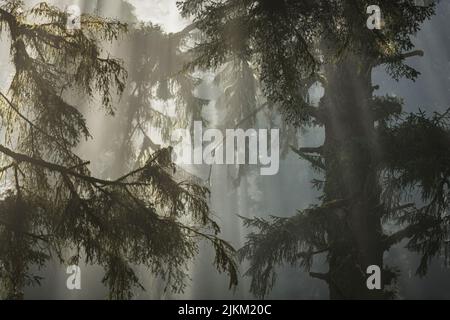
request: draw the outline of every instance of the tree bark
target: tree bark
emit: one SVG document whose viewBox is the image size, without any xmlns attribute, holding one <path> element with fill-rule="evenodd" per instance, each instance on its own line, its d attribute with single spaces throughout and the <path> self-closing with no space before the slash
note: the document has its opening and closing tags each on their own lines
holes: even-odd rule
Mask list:
<svg viewBox="0 0 450 320">
<path fill-rule="evenodd" d="M 328 281 L 331 299 L 376 299 L 384 297 L 381 290 L 368 290 L 366 283 L 368 276 L 366 272 L 368 266 L 376 265 L 383 269 L 383 256 L 380 205 L 380 188 L 378 183 L 375 160 L 376 156 L 376 143 L 374 131 L 374 122 L 369 103 L 372 97 L 371 66 L 355 56 L 348 56 L 343 61 L 326 67 L 325 72 L 328 81 L 325 88 L 325 95 L 321 103 L 327 115 L 325 123 L 325 140 L 323 152 L 326 180 L 324 189 L 326 202 L 342 199 L 348 200 L 349 204 L 345 207 L 332 210 L 328 227 L 330 246 Z"/>
</svg>

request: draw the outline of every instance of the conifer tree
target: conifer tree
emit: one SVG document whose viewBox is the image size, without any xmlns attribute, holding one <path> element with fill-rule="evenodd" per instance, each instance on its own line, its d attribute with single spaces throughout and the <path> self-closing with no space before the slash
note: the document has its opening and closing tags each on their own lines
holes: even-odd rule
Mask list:
<svg viewBox="0 0 450 320">
<path fill-rule="evenodd" d="M 167 291 L 180 292 L 185 288 L 187 263 L 197 254 L 199 240 L 203 239 L 211 243 L 216 252 L 215 267 L 230 274 L 230 285 L 236 285 L 236 270 L 232 247 L 218 237 L 219 226 L 210 218 L 208 204 L 208 189 L 189 180 L 176 180 L 173 175 L 175 168 L 171 160 L 170 149 L 161 149 L 148 155 L 142 165 L 114 180 L 99 179 L 91 174 L 88 161 L 80 158 L 74 151 L 81 141 L 91 138 L 84 116 L 71 100 L 77 95 L 89 97 L 93 101 L 99 96 L 102 109 L 112 115 L 116 112 L 112 96 L 124 91 L 127 73 L 121 61 L 110 57 L 102 48 L 101 42 L 116 40 L 128 27 L 120 22 L 85 14 L 81 18 L 81 29 L 67 28 L 67 14 L 45 3 L 41 3 L 30 9 L 19 0 L 0 1 L 0 33 L 8 42 L 13 73 L 10 84 L 0 92 L 0 115 L 2 139 L 0 145 L 0 177 L 4 186 L 0 200 L 0 280 L 2 296 L 11 299 L 23 298 L 24 287 L 39 284 L 41 279 L 30 271 L 32 266 L 42 267 L 51 257 L 57 257 L 61 263 L 74 264 L 82 262 L 101 265 L 105 271 L 103 281 L 109 289 L 109 297 L 115 299 L 132 298 L 135 287 L 142 287 L 133 267 L 141 264 L 165 281 Z"/>
<path fill-rule="evenodd" d="M 310 206 L 290 218 L 246 219 L 245 225 L 258 229 L 248 235 L 247 243 L 241 250 L 241 257 L 250 261 L 250 267 L 247 273 L 252 279 L 251 291 L 260 298 L 266 296 L 275 283 L 277 266 L 286 263 L 303 267 L 314 277 L 327 282 L 331 298 L 388 298 L 395 294 L 388 287 L 396 277 L 395 269 L 383 265 L 383 254 L 395 244 L 407 240 L 407 248 L 423 255 L 417 273 L 425 275 L 430 259 L 448 251 L 449 228 L 450 146 L 449 113 L 429 115 L 422 113 L 404 114 L 402 99 L 376 95 L 377 85 L 372 83 L 372 70 L 383 65 L 388 74 L 398 81 L 403 78 L 415 80 L 420 73 L 405 63 L 408 58 L 425 54 L 415 48 L 412 39 L 424 21 L 432 17 L 437 6 L 432 0 L 419 7 L 414 0 L 377 0 L 383 15 L 382 29 L 367 29 L 367 8 L 374 4 L 370 1 L 340 0 L 335 1 L 255 0 L 233 1 L 185 0 L 178 3 L 182 14 L 193 18 L 195 25 L 205 34 L 194 50 L 196 59 L 193 65 L 216 69 L 233 58 L 249 61 L 254 65 L 266 97 L 272 103 L 279 104 L 286 121 L 300 128 L 319 126 L 326 132 L 323 145 L 293 149 L 301 158 L 308 161 L 321 175 L 313 184 L 323 192 L 320 204 Z M 368 290 L 366 269 L 374 264 L 383 269 L 383 290 Z M 313 83 L 320 83 L 326 92 L 318 107 L 308 104 L 308 91 Z M 329 272 L 317 273 L 312 271 L 313 257 L 325 253 Z M 419 196 L 421 201 L 407 202 L 408 196 Z M 388 223 L 396 225 L 396 231 L 386 229 Z"/>
</svg>

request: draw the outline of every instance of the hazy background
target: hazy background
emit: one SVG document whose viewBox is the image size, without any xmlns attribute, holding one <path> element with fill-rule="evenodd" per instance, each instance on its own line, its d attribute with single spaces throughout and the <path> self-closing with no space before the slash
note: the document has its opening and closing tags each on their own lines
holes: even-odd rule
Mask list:
<svg viewBox="0 0 450 320">
<path fill-rule="evenodd" d="M 263 177 L 252 175 L 242 181 L 238 188 L 227 182 L 227 168 L 219 166 L 213 167 L 211 185 L 211 204 L 214 215 L 222 229 L 222 237 L 238 247 L 242 245 L 246 232 L 238 216 L 291 216 L 299 209 L 303 209 L 316 201 L 317 196 L 309 183 L 315 176 L 306 163 L 292 155 L 281 162 L 279 175 L 271 177 Z M 374 83 L 381 85 L 378 94 L 395 94 L 405 99 L 407 111 L 414 111 L 420 109 L 431 111 L 442 111 L 450 106 L 450 4 L 445 0 L 439 6 L 437 15 L 425 25 L 416 40 L 417 48 L 425 50 L 425 57 L 411 59 L 410 63 L 423 74 L 416 83 L 406 81 L 396 82 L 387 77 L 382 69 L 374 73 Z M 248 289 L 248 279 L 242 278 L 236 291 L 229 291 L 227 278 L 218 274 L 211 265 L 212 260 L 210 248 L 204 247 L 190 269 L 191 282 L 184 295 L 169 295 L 162 292 L 160 283 L 141 269 L 140 275 L 147 290 L 136 295 L 138 299 L 182 298 L 193 299 L 231 299 L 252 298 Z M 433 263 L 426 278 L 417 278 L 414 274 L 419 258 L 407 252 L 399 244 L 386 255 L 385 264 L 400 267 L 399 298 L 442 298 L 450 299 L 450 271 L 437 260 Z M 101 283 L 102 269 L 95 266 L 82 266 L 82 291 L 70 291 L 66 289 L 66 267 L 54 262 L 38 273 L 45 277 L 41 287 L 26 289 L 26 299 L 103 299 L 108 295 Z M 269 299 L 327 299 L 329 290 L 323 282 L 309 278 L 306 274 L 295 268 L 280 268 L 278 281 Z M 176 8 L 176 0 L 128 0 L 136 8 L 134 13 L 139 20 L 160 24 L 166 32 L 177 32 L 190 23 L 180 17 Z M 102 158 L 97 151 L 105 142 L 105 132 L 111 129 L 113 122 L 95 108 L 86 112 L 94 139 L 80 146 L 79 152 L 85 158 L 98 163 Z M 123 11 L 119 0 L 87 1 L 61 0 L 49 2 L 63 8 L 70 4 L 78 4 L 84 11 L 120 19 L 128 23 L 131 17 Z M 8 67 L 6 45 L 0 47 L 0 84 L 2 88 L 8 83 Z M 309 146 L 319 144 L 323 137 L 320 130 L 313 130 L 301 135 L 301 145 Z M 213 100 L 214 92 L 211 84 L 206 80 L 202 87 L 202 94 Z M 322 271 L 319 262 L 313 271 Z M 198 169 L 199 175 L 206 175 L 202 169 Z M 39 1 L 27 0 L 30 5 Z M 97 168 L 91 168 L 96 175 Z"/>
</svg>

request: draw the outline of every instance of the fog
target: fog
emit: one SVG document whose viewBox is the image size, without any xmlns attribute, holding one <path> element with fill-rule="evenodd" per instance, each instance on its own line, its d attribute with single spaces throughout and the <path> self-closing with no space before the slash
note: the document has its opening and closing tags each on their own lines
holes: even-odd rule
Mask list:
<svg viewBox="0 0 450 320">
<path fill-rule="evenodd" d="M 203 166 L 185 168 L 206 181 L 211 170 L 210 186 L 211 192 L 211 209 L 222 230 L 221 237 L 233 244 L 237 248 L 242 247 L 247 231 L 240 217 L 267 217 L 271 215 L 288 217 L 318 201 L 319 194 L 311 187 L 310 181 L 316 176 L 307 163 L 291 153 L 286 158 L 281 160 L 279 173 L 274 176 L 260 176 L 257 169 L 249 172 L 237 186 L 232 182 L 233 168 L 217 165 L 211 168 Z M 438 6 L 438 14 L 426 23 L 416 39 L 417 48 L 425 51 L 425 57 L 411 59 L 411 63 L 423 74 L 415 83 L 405 80 L 397 82 L 388 77 L 382 68 L 373 74 L 373 82 L 380 85 L 378 93 L 396 95 L 405 99 L 405 106 L 408 111 L 426 110 L 431 111 L 442 111 L 450 106 L 450 4 L 446 1 Z M 161 281 L 152 277 L 145 269 L 137 267 L 146 292 L 136 291 L 136 299 L 254 299 L 249 292 L 249 279 L 242 276 L 247 268 L 245 262 L 241 267 L 240 283 L 235 290 L 228 290 L 227 276 L 218 274 L 212 264 L 213 257 L 212 250 L 208 245 L 202 243 L 200 253 L 190 266 L 190 280 L 184 294 L 175 295 L 163 292 Z M 439 260 L 434 261 L 427 276 L 420 278 L 414 275 L 419 258 L 403 249 L 404 243 L 399 245 L 385 255 L 385 263 L 399 267 L 401 274 L 399 282 L 399 297 L 406 299 L 433 298 L 450 298 L 450 270 Z M 82 265 L 82 290 L 69 291 L 66 287 L 66 266 L 51 261 L 44 270 L 37 271 L 44 279 L 41 287 L 27 288 L 25 298 L 30 299 L 102 299 L 107 297 L 107 290 L 101 285 L 102 269 L 97 266 Z M 104 170 L 102 164 L 111 159 L 102 152 L 109 139 L 109 133 L 115 130 L 117 123 L 114 119 L 95 108 L 88 107 L 88 101 L 82 101 L 82 107 L 87 118 L 93 139 L 82 144 L 77 153 L 94 163 L 90 168 L 94 174 L 108 178 L 112 173 Z M 279 268 L 278 281 L 268 299 L 328 299 L 328 290 L 326 284 L 310 277 L 296 266 Z M 138 20 L 159 24 L 166 32 L 176 32 L 183 29 L 190 22 L 180 17 L 176 8 L 176 0 L 129 0 L 135 8 L 134 13 Z M 62 8 L 70 4 L 79 4 L 83 11 L 134 23 L 128 14 L 124 15 L 120 1 L 105 0 L 91 1 L 60 0 L 48 1 Z M 217 96 L 217 89 L 205 73 L 203 82 L 197 94 L 211 100 L 209 107 L 212 123 L 215 117 L 214 100 Z M 317 145 L 323 141 L 324 135 L 320 129 L 312 129 L 301 133 L 299 145 L 306 146 Z M 128 48 L 120 47 L 120 42 L 111 46 L 111 54 L 124 54 Z M 0 68 L 5 71 L 7 53 L 3 48 L 0 52 Z M 320 257 L 313 267 L 314 271 L 325 271 L 322 262 L 325 257 Z M 0 78 L 3 88 L 8 82 L 8 73 L 1 73 Z M 28 0 L 28 5 L 39 2 Z M 119 99 L 117 109 L 121 107 Z"/>
</svg>

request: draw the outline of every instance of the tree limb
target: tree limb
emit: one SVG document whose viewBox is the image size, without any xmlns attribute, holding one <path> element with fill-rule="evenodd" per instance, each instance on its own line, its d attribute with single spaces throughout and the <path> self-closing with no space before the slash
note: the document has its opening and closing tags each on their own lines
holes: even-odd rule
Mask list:
<svg viewBox="0 0 450 320">
<path fill-rule="evenodd" d="M 385 251 L 389 250 L 392 246 L 399 243 L 405 239 L 411 238 L 412 237 L 416 234 L 422 230 L 426 229 L 433 226 L 435 223 L 430 222 L 426 223 L 420 222 L 419 223 L 410 225 L 405 228 L 394 233 L 389 236 L 387 236 L 383 242 L 384 247 Z"/>
<path fill-rule="evenodd" d="M 377 65 L 388 63 L 396 62 L 404 60 L 411 57 L 415 57 L 418 56 L 423 57 L 424 55 L 424 51 L 422 50 L 413 50 L 415 51 L 408 52 L 401 54 L 389 57 L 384 57 L 378 61 Z"/>
<path fill-rule="evenodd" d="M 197 29 L 197 24 L 195 23 L 193 23 L 187 26 L 182 30 L 178 32 L 172 35 L 178 38 L 182 38 L 186 36 L 191 32 L 196 29 Z"/>
<path fill-rule="evenodd" d="M 37 159 L 21 153 L 17 153 L 4 146 L 0 144 L 0 152 L 13 159 L 17 162 L 24 162 L 39 166 L 51 171 L 61 173 L 59 174 L 64 174 L 78 178 L 92 184 L 99 184 L 104 186 L 119 185 L 125 186 L 130 185 L 134 185 L 132 183 L 121 182 L 128 177 L 144 169 L 142 168 L 138 169 L 122 177 L 117 180 L 106 180 L 100 179 L 83 174 L 77 172 L 72 169 L 40 159 Z"/>
<path fill-rule="evenodd" d="M 322 145 L 321 147 L 304 147 L 299 149 L 300 152 L 304 153 L 308 153 L 313 154 L 313 153 L 318 154 L 322 154 L 323 150 L 323 149 Z"/>
<path fill-rule="evenodd" d="M 319 279 L 327 282 L 327 284 L 330 280 L 330 277 L 328 273 L 320 273 L 310 272 L 309 275 L 313 278 Z"/>
</svg>

